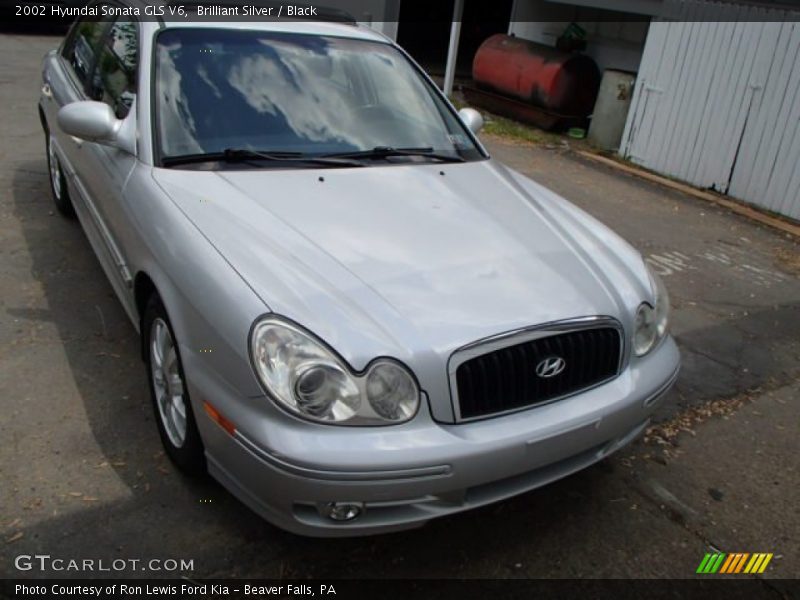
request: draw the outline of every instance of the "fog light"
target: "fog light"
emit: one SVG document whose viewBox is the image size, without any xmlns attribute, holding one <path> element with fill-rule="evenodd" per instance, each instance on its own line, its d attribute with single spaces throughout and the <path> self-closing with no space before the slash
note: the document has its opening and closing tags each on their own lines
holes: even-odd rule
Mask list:
<svg viewBox="0 0 800 600">
<path fill-rule="evenodd" d="M 359 503 L 349 503 L 331 502 L 326 504 L 321 508 L 324 515 L 333 520 L 342 522 L 355 520 L 357 518 L 363 513 L 363 504 Z"/>
</svg>

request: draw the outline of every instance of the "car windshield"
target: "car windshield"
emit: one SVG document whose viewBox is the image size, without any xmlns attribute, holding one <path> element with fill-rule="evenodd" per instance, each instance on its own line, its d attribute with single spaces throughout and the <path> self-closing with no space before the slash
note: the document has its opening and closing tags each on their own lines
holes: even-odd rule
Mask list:
<svg viewBox="0 0 800 600">
<path fill-rule="evenodd" d="M 203 155 L 230 155 L 231 149 L 309 156 L 362 153 L 361 159 L 407 161 L 426 160 L 425 154 L 471 160 L 483 157 L 458 118 L 400 51 L 385 43 L 315 35 L 232 29 L 194 28 L 173 28 L 159 33 L 156 46 L 156 83 L 155 96 L 158 149 L 163 162 L 180 163 L 180 157 Z M 407 151 L 391 153 L 386 149 Z"/>
</svg>

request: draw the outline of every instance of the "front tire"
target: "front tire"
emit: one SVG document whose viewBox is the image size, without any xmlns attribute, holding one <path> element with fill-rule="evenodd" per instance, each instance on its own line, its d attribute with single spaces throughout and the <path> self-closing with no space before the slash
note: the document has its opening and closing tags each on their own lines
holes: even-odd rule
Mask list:
<svg viewBox="0 0 800 600">
<path fill-rule="evenodd" d="M 74 218 L 75 216 L 74 208 L 68 192 L 66 180 L 58 158 L 52 143 L 52 135 L 48 130 L 46 133 L 46 145 L 48 164 L 49 180 L 52 198 L 59 212 L 65 217 Z"/>
<path fill-rule="evenodd" d="M 175 336 L 165 309 L 158 296 L 153 295 L 149 301 L 143 317 L 141 335 L 145 336 L 147 372 L 152 402 L 159 433 L 166 453 L 176 466 L 185 473 L 196 475 L 206 472 L 204 448 L 201 440 L 192 409 L 185 377 Z"/>
</svg>

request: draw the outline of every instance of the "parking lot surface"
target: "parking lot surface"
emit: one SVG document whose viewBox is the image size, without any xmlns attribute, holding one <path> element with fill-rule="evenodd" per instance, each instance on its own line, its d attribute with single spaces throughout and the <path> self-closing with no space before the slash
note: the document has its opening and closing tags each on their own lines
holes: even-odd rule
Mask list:
<svg viewBox="0 0 800 600">
<path fill-rule="evenodd" d="M 673 330 L 682 351 L 683 367 L 679 382 L 644 439 L 602 463 L 562 481 L 514 499 L 432 523 L 422 529 L 374 538 L 335 540 L 305 539 L 280 531 L 260 519 L 212 481 L 186 479 L 173 468 L 161 450 L 149 400 L 138 339 L 77 222 L 58 217 L 49 195 L 43 137 L 36 110 L 40 58 L 59 41 L 55 37 L 1 34 L 0 111 L 0 299 L 0 577 L 93 576 L 91 572 L 18 571 L 14 565 L 17 555 L 39 553 L 67 559 L 168 558 L 194 561 L 187 577 L 692 577 L 706 551 L 775 553 L 762 583 L 779 594 L 782 578 L 800 576 L 800 460 L 800 252 L 797 241 L 719 208 L 580 159 L 561 146 L 525 146 L 490 137 L 485 140 L 493 156 L 554 189 L 616 230 L 647 257 L 664 278 L 674 303 Z M 110 574 L 166 577 L 176 573 L 136 571 Z"/>
</svg>

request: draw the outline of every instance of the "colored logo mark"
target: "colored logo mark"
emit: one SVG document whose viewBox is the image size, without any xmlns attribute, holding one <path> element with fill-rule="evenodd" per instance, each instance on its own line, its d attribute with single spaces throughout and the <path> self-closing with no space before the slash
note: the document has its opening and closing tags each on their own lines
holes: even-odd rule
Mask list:
<svg viewBox="0 0 800 600">
<path fill-rule="evenodd" d="M 752 574 L 763 573 L 773 556 L 773 553 L 706 553 L 705 556 L 698 567 L 695 573 L 706 574 L 737 574 L 741 573 L 746 574 Z"/>
</svg>

